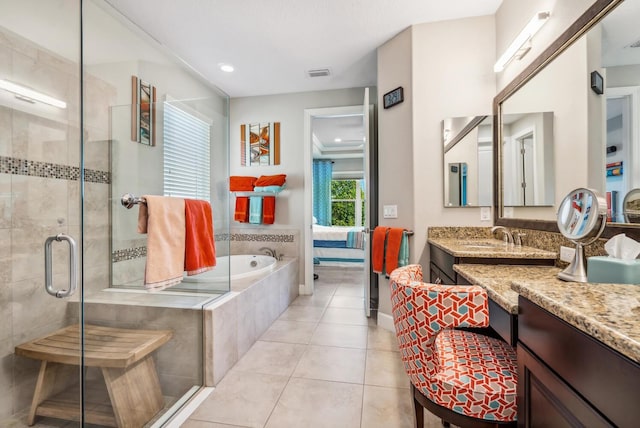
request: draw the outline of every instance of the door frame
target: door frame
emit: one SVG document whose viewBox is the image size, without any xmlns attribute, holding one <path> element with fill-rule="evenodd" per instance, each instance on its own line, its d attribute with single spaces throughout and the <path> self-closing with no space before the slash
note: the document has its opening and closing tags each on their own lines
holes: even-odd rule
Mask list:
<svg viewBox="0 0 640 428">
<path fill-rule="evenodd" d="M 299 291 L 301 295 L 311 295 L 314 291 L 313 268 L 313 242 L 312 229 L 313 225 L 312 221 L 313 215 L 313 191 L 312 187 L 313 179 L 313 151 L 312 147 L 311 122 L 314 117 L 335 116 L 344 115 L 363 114 L 363 105 L 346 106 L 306 109 L 304 111 L 304 194 L 304 266 L 305 270 L 304 283 L 300 287 Z M 373 183 L 375 174 L 371 165 L 370 168 L 369 177 L 367 177 L 367 183 L 373 191 L 375 187 Z M 369 209 L 371 213 L 375 208 L 370 200 L 369 205 Z M 374 147 L 369 140 L 368 143 L 370 152 Z M 370 272 L 365 272 L 365 277 L 370 276 Z M 369 108 L 370 122 L 371 120 L 371 108 Z M 370 225 L 374 224 L 370 218 L 369 223 Z M 368 265 L 365 263 L 363 269 Z"/>
</svg>

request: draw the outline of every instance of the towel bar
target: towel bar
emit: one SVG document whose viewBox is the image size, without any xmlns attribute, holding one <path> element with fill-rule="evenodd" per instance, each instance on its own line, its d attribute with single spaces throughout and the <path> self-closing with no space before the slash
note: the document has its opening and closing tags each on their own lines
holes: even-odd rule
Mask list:
<svg viewBox="0 0 640 428">
<path fill-rule="evenodd" d="M 146 200 L 142 197 L 137 197 L 132 194 L 128 193 L 125 194 L 121 196 L 121 203 L 125 208 L 129 209 L 133 207 L 134 205 L 139 204 L 146 204 Z"/>
<path fill-rule="evenodd" d="M 414 231 L 412 230 L 407 230 L 406 232 L 407 236 L 411 236 L 414 235 Z M 374 229 L 370 229 L 369 232 L 369 233 L 373 233 L 374 231 Z"/>
</svg>

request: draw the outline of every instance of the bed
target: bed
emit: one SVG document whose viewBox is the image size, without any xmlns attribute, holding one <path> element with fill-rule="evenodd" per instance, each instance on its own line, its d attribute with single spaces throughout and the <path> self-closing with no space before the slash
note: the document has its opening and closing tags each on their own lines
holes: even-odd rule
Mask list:
<svg viewBox="0 0 640 428">
<path fill-rule="evenodd" d="M 364 251 L 366 236 L 362 227 L 328 226 L 322 226 L 314 223 L 313 228 L 314 264 L 326 265 L 347 264 L 352 265 L 364 262 Z"/>
</svg>

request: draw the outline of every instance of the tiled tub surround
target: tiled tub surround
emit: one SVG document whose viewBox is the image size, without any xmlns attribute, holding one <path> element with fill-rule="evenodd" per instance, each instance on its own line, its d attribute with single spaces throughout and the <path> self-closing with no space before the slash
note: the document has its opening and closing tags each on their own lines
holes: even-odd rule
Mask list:
<svg viewBox="0 0 640 428">
<path fill-rule="evenodd" d="M 467 265 L 460 264 L 453 268 L 470 281 L 487 289 L 488 296 L 505 309 L 514 314 L 518 313 L 517 296 L 521 295 L 575 327 L 605 344 L 634 361 L 640 362 L 640 286 L 623 284 L 598 284 L 567 282 L 559 280 L 556 276 L 560 269 L 552 267 L 488 265 Z"/>
<path fill-rule="evenodd" d="M 205 355 L 205 386 L 215 386 L 253 344 L 284 311 L 298 295 L 298 258 L 286 257 L 282 260 L 277 262 L 272 272 L 261 278 L 234 280 L 231 285 L 231 291 L 207 307 L 204 313 Z"/>
<path fill-rule="evenodd" d="M 263 277 L 234 280 L 231 284 L 232 291 L 220 296 L 173 292 L 169 289 L 165 292 L 148 293 L 143 291 L 109 289 L 87 296 L 85 303 L 85 319 L 87 323 L 123 328 L 173 330 L 173 338 L 154 353 L 163 394 L 171 401 L 182 396 L 191 388 L 199 385 L 214 386 L 298 295 L 297 270 L 297 258 L 285 258 L 275 264 L 273 271 Z M 200 357 L 204 354 L 204 363 Z"/>
</svg>

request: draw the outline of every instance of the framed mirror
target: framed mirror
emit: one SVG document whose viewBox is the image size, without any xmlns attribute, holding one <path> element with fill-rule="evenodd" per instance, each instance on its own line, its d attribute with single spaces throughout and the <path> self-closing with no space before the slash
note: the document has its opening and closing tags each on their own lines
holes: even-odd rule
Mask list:
<svg viewBox="0 0 640 428">
<path fill-rule="evenodd" d="M 494 186 L 496 225 L 544 230 L 558 232 L 556 217 L 563 195 L 576 188 L 590 188 L 607 197 L 607 224 L 603 236 L 609 237 L 621 232 L 640 239 L 640 224 L 625 220 L 623 203 L 626 195 L 640 185 L 640 49 L 631 47 L 640 44 L 640 36 L 636 30 L 640 17 L 640 0 L 598 0 L 518 76 L 494 98 L 494 169 L 496 178 Z M 525 203 L 514 203 L 509 194 L 515 176 L 508 170 L 509 151 L 505 150 L 504 140 L 509 137 L 509 123 L 512 116 L 540 113 L 547 114 L 552 132 L 552 158 L 544 160 L 544 166 L 553 176 L 553 182 L 549 180 L 544 184 L 550 189 L 548 202 L 531 206 Z M 600 86 L 592 89 L 592 75 L 595 70 L 602 79 Z"/>
<path fill-rule="evenodd" d="M 468 207 L 493 206 L 492 184 L 493 158 L 493 136 L 492 124 L 493 120 L 492 116 L 482 115 L 484 116 L 448 118 L 442 121 L 443 161 L 443 181 L 444 207 Z"/>
</svg>

